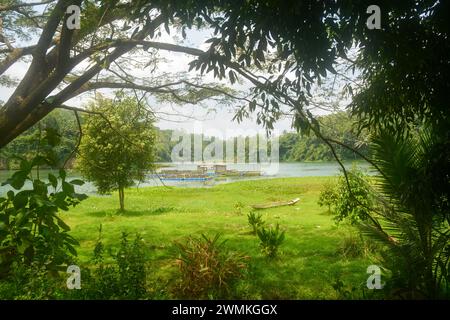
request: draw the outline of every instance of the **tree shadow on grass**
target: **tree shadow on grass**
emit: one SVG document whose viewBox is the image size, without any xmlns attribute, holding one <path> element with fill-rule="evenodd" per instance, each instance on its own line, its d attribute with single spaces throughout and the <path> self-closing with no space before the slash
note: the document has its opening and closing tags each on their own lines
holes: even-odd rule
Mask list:
<svg viewBox="0 0 450 320">
<path fill-rule="evenodd" d="M 149 216 L 153 216 L 160 215 L 174 211 L 175 207 L 159 207 L 155 208 L 150 208 L 146 210 L 127 210 L 123 211 L 117 210 L 106 210 L 90 212 L 86 213 L 86 215 L 99 218 L 104 217 L 108 217 L 119 216 L 126 217 Z"/>
</svg>

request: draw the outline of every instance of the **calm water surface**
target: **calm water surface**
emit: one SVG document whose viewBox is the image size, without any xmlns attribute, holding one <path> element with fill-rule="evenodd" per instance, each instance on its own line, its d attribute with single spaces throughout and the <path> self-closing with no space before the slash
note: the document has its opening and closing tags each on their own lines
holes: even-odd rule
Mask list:
<svg viewBox="0 0 450 320">
<path fill-rule="evenodd" d="M 267 169 L 269 168 L 260 168 L 264 175 L 256 177 L 231 177 L 212 179 L 208 181 L 162 181 L 153 175 L 149 174 L 146 180 L 135 187 L 162 186 L 205 187 L 241 180 L 251 180 L 272 178 L 289 177 L 326 176 L 333 176 L 340 172 L 338 163 L 334 162 L 316 162 L 312 163 L 298 162 L 293 163 L 280 163 L 277 168 Z M 86 182 L 84 186 L 76 187 L 77 192 L 91 194 L 96 193 L 96 188 L 91 182 Z M 196 168 L 196 165 L 190 164 L 179 164 L 167 163 L 172 169 L 191 170 Z M 246 165 L 244 168 L 242 165 L 231 164 L 227 165 L 227 169 L 244 170 L 259 170 L 257 166 Z M 0 182 L 4 181 L 13 174 L 13 171 L 4 170 L 0 170 Z M 78 172 L 68 170 L 68 180 L 77 178 L 81 178 Z M 11 189 L 9 186 L 0 186 L 0 195 L 4 195 L 7 191 Z M 369 169 L 368 164 L 363 162 L 356 162 L 357 166 L 364 169 Z M 41 170 L 40 173 L 41 178 L 46 178 L 50 170 Z M 345 162 L 346 168 L 351 168 L 353 162 Z M 26 187 L 31 189 L 31 184 L 27 184 Z"/>
</svg>

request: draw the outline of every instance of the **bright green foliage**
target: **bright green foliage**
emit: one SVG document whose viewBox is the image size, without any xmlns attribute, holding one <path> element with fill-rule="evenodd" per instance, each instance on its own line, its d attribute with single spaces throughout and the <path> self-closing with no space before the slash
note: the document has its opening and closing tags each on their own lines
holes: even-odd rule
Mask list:
<svg viewBox="0 0 450 320">
<path fill-rule="evenodd" d="M 115 101 L 99 97 L 96 103 L 90 105 L 90 111 L 101 113 L 105 116 L 95 115 L 86 118 L 83 128 L 83 138 L 80 147 L 80 156 L 78 162 L 78 166 L 82 174 L 96 185 L 99 193 L 107 193 L 115 190 L 119 190 L 120 209 L 124 211 L 124 188 L 132 186 L 136 180 L 141 181 L 145 178 L 145 173 L 153 167 L 154 155 L 155 133 L 153 126 L 153 117 L 133 98 L 117 96 Z"/>
<path fill-rule="evenodd" d="M 70 228 L 58 215 L 58 211 L 62 210 L 67 211 L 70 206 L 75 206 L 87 197 L 75 192 L 75 185 L 82 185 L 83 181 L 79 180 L 67 181 L 65 172 L 62 168 L 57 176 L 50 173 L 48 177 L 48 182 L 41 180 L 38 172 L 32 170 L 41 166 L 54 166 L 56 162 L 54 147 L 59 143 L 59 135 L 52 129 L 47 127 L 45 135 L 39 143 L 39 154 L 29 162 L 21 157 L 20 168 L 2 185 L 10 185 L 14 190 L 7 191 L 7 197 L 0 197 L 0 277 L 7 276 L 14 261 L 29 266 L 33 264 L 39 269 L 43 268 L 48 271 L 57 271 L 64 265 L 72 261 L 76 251 L 73 246 L 79 243 L 69 234 Z"/>
<path fill-rule="evenodd" d="M 262 215 L 253 211 L 247 215 L 249 224 L 252 228 L 254 234 L 256 235 L 258 229 L 264 225 L 265 223 L 262 218 Z"/>
<path fill-rule="evenodd" d="M 347 219 L 351 223 L 355 223 L 362 220 L 366 220 L 374 206 L 374 195 L 367 175 L 355 166 L 353 166 L 352 169 L 347 172 L 348 182 L 343 174 L 339 177 L 335 191 L 329 190 L 327 194 L 331 198 L 326 198 L 326 203 L 332 203 L 334 200 L 334 212 L 337 222 Z"/>
<path fill-rule="evenodd" d="M 204 235 L 199 238 L 189 237 L 185 243 L 176 243 L 178 250 L 177 263 L 179 267 L 180 274 L 180 278 L 177 289 L 181 291 L 181 297 L 196 298 L 222 298 L 229 294 L 230 288 L 236 280 L 240 279 L 247 267 L 246 261 L 248 258 L 240 254 L 228 251 L 224 245 L 225 241 L 219 241 L 221 235 L 217 234 L 212 239 Z"/>
<path fill-rule="evenodd" d="M 337 189 L 337 185 L 335 182 L 327 181 L 323 186 L 323 188 L 320 193 L 319 195 L 318 204 L 321 206 L 326 206 L 328 207 L 328 211 L 331 212 L 331 207 L 335 205 L 338 199 Z"/>
<path fill-rule="evenodd" d="M 257 229 L 257 234 L 260 240 L 260 244 L 262 252 L 269 258 L 273 258 L 277 255 L 279 247 L 285 239 L 285 231 L 280 231 L 278 223 L 275 228 L 271 227 L 267 228 L 263 227 Z"/>
</svg>

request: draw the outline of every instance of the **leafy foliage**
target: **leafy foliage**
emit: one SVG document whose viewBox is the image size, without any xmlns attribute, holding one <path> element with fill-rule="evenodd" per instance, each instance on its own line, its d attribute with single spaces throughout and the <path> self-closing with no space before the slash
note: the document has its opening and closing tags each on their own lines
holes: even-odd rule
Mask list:
<svg viewBox="0 0 450 320">
<path fill-rule="evenodd" d="M 0 197 L 0 277 L 6 277 L 10 271 L 13 262 L 28 265 L 36 264 L 38 268 L 42 267 L 46 270 L 55 272 L 71 261 L 76 254 L 74 246 L 79 243 L 69 235 L 70 228 L 58 215 L 59 210 L 68 211 L 70 206 L 75 206 L 85 199 L 85 195 L 76 193 L 75 186 L 84 184 L 81 180 L 66 181 L 66 171 L 60 168 L 58 176 L 50 173 L 47 182 L 40 179 L 38 169 L 35 173 L 33 169 L 42 165 L 54 166 L 56 161 L 55 153 L 53 149 L 59 142 L 59 137 L 56 131 L 47 127 L 45 135 L 39 143 L 39 154 L 30 161 L 20 157 L 20 170 L 16 171 L 3 185 L 7 185 L 14 189 L 7 192 L 7 197 Z"/>
<path fill-rule="evenodd" d="M 436 175 L 435 167 L 439 162 L 432 158 L 436 151 L 442 149 L 442 145 L 448 143 L 445 139 L 431 133 L 429 127 L 421 127 L 416 135 L 385 131 L 376 136 L 373 141 L 374 160 L 384 174 L 377 177 L 377 186 L 381 195 L 376 204 L 381 208 L 372 216 L 382 223 L 374 224 L 372 220 L 362 224 L 362 230 L 373 239 L 381 242 L 389 248 L 384 255 L 384 264 L 392 273 L 391 289 L 394 294 L 409 298 L 427 298 L 448 297 L 450 248 L 450 232 L 448 216 L 448 189 L 440 189 L 442 176 Z M 446 166 L 440 167 L 443 173 L 448 172 L 448 162 Z"/>
<path fill-rule="evenodd" d="M 218 234 L 211 238 L 203 235 L 199 238 L 189 237 L 185 243 L 176 243 L 178 250 L 177 262 L 180 273 L 180 279 L 177 289 L 179 289 L 182 297 L 197 298 L 221 298 L 226 297 L 235 281 L 241 278 L 247 268 L 247 257 L 240 254 L 228 251 L 224 245 L 225 241 L 220 241 L 220 235 Z"/>
<path fill-rule="evenodd" d="M 289 161 L 330 161 L 334 160 L 334 156 L 328 146 L 318 137 L 312 133 L 309 136 L 298 133 L 285 133 L 279 136 L 279 152 L 280 160 Z M 317 121 L 321 124 L 321 133 L 325 136 L 341 142 L 367 156 L 368 154 L 368 144 L 361 144 L 362 137 L 366 134 L 365 131 L 360 133 L 356 132 L 354 127 L 355 121 L 347 112 L 338 112 L 327 115 L 317 117 Z M 335 147 L 335 151 L 339 158 L 343 160 L 358 160 L 359 158 L 355 153 L 339 145 Z"/>
<path fill-rule="evenodd" d="M 337 184 L 333 182 L 329 181 L 328 180 L 323 186 L 321 191 L 319 195 L 318 204 L 321 206 L 327 206 L 329 212 L 331 211 L 331 207 L 336 205 L 335 204 L 337 203 L 339 196 L 336 189 L 337 189 Z"/>
<path fill-rule="evenodd" d="M 0 169 L 16 169 L 20 168 L 20 160 L 14 157 L 14 155 L 19 155 L 29 161 L 34 158 L 39 145 L 39 137 L 42 136 L 42 128 L 51 128 L 55 130 L 59 133 L 59 143 L 53 147 L 55 160 L 57 166 L 61 167 L 71 154 L 75 147 L 79 133 L 75 117 L 70 111 L 64 110 L 54 110 L 40 122 L 29 129 L 4 148 L 0 149 Z"/>
<path fill-rule="evenodd" d="M 260 241 L 260 246 L 262 251 L 267 257 L 272 258 L 276 257 L 279 247 L 285 239 L 285 231 L 281 231 L 279 228 L 279 224 L 277 224 L 275 228 L 271 227 L 267 228 L 263 227 L 257 229 L 257 234 Z"/>
<path fill-rule="evenodd" d="M 354 224 L 355 223 L 368 219 L 370 213 L 374 208 L 374 194 L 368 176 L 361 170 L 354 165 L 351 170 L 347 172 L 348 178 L 348 183 L 343 173 L 339 176 L 336 188 L 328 191 L 326 201 L 328 203 L 334 203 L 334 207 L 333 211 L 337 222 L 340 222 L 345 219 Z"/>
<path fill-rule="evenodd" d="M 141 181 L 145 178 L 145 173 L 153 167 L 155 135 L 153 127 L 153 116 L 143 109 L 135 99 L 118 95 L 115 102 L 98 96 L 98 103 L 89 105 L 93 112 L 103 113 L 104 117 L 96 115 L 87 118 L 83 127 L 83 138 L 80 147 L 81 156 L 78 160 L 77 165 L 83 175 L 97 186 L 99 193 L 105 193 L 115 190 L 119 190 L 120 209 L 124 211 L 124 188 L 132 186 L 136 180 Z"/>
<path fill-rule="evenodd" d="M 64 293 L 68 291 L 65 286 L 65 279 L 59 274 L 49 274 L 45 267 L 46 266 L 40 266 L 35 263 L 28 265 L 21 263 L 14 262 L 12 268 L 10 276 L 6 279 L 0 281 L 0 299 L 17 300 L 39 300 L 56 299 L 64 297 Z"/>
<path fill-rule="evenodd" d="M 147 283 L 147 279 L 148 273 L 146 263 L 146 256 L 147 250 L 141 236 L 137 234 L 133 242 L 128 241 L 128 234 L 123 232 L 121 238 L 120 247 L 116 253 L 111 253 L 114 263 L 110 264 L 106 263 L 105 258 L 105 250 L 101 236 L 101 226 L 100 228 L 100 235 L 97 243 L 94 249 L 94 266 L 93 270 L 86 268 L 85 275 L 82 275 L 83 283 L 83 290 L 80 294 L 89 299 L 140 299 L 148 296 Z"/>
</svg>

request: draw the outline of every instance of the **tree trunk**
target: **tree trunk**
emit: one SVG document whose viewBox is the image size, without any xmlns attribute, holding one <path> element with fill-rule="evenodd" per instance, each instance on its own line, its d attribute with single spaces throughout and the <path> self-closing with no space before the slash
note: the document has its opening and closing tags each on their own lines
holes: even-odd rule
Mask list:
<svg viewBox="0 0 450 320">
<path fill-rule="evenodd" d="M 6 106 L 0 109 L 0 149 L 5 146 L 19 135 L 38 122 L 46 116 L 50 112 L 54 109 L 52 107 L 39 104 L 30 112 L 24 111 L 16 105 L 6 107 Z"/>
<path fill-rule="evenodd" d="M 124 196 L 124 189 L 123 187 L 119 187 L 119 197 L 120 207 L 120 211 L 125 211 Z"/>
</svg>

